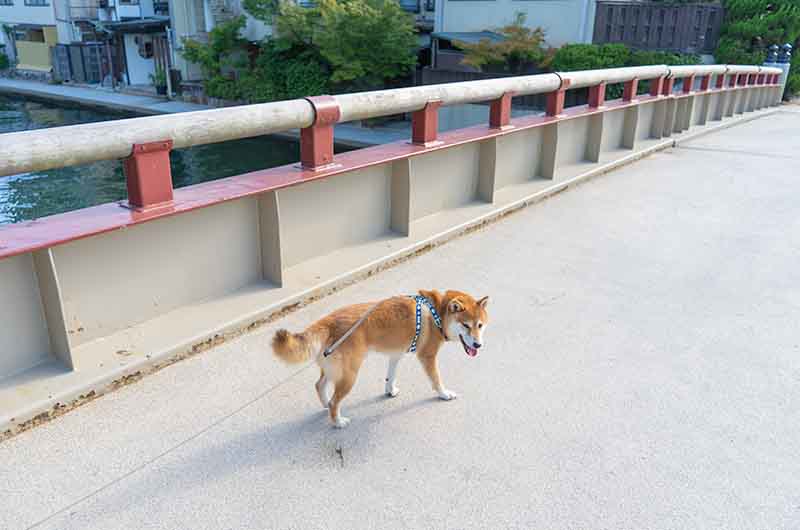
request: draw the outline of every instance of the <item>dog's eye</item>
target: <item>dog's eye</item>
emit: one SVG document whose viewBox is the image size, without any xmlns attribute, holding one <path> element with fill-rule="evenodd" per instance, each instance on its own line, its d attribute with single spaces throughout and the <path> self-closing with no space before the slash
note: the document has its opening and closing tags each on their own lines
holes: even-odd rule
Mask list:
<svg viewBox="0 0 800 530">
<path fill-rule="evenodd" d="M 483 327 L 483 324 L 482 323 L 478 323 L 478 327 L 479 329 Z"/>
<path fill-rule="evenodd" d="M 468 330 L 472 329 L 471 328 L 468 324 L 464 323 L 461 324 Z"/>
</svg>

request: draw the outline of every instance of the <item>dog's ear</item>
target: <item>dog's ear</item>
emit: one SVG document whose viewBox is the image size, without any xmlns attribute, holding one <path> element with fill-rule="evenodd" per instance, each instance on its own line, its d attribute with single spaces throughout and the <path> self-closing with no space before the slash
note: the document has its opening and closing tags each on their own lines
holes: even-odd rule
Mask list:
<svg viewBox="0 0 800 530">
<path fill-rule="evenodd" d="M 453 313 L 457 313 L 463 311 L 464 311 L 464 305 L 458 297 L 454 299 L 450 300 L 448 304 L 448 308 L 449 312 Z"/>
<path fill-rule="evenodd" d="M 433 303 L 436 308 L 440 308 L 442 304 L 443 298 L 442 294 L 435 290 L 419 290 L 419 294 L 423 296 L 433 302 Z"/>
<path fill-rule="evenodd" d="M 477 304 L 484 309 L 486 309 L 488 305 L 489 300 L 489 296 L 484 296 L 484 297 L 478 300 Z"/>
</svg>

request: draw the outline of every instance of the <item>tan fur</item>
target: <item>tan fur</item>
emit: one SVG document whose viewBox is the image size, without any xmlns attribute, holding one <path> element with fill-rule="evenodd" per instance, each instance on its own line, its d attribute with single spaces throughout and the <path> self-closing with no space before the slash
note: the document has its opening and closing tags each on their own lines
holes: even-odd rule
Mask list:
<svg viewBox="0 0 800 530">
<path fill-rule="evenodd" d="M 301 333 L 295 334 L 282 329 L 276 332 L 272 344 L 276 356 L 288 363 L 298 363 L 313 359 L 320 366 L 321 374 L 315 386 L 321 403 L 329 409 L 330 419 L 338 427 L 344 427 L 349 420 L 340 416 L 340 405 L 355 383 L 358 372 L 368 352 L 373 351 L 390 355 L 395 359 L 407 352 L 415 333 L 415 301 L 409 297 L 394 297 L 382 301 L 358 328 L 327 358 L 322 356 L 322 352 L 347 332 L 375 303 L 357 304 L 338 309 L 314 323 Z M 442 318 L 444 330 L 463 330 L 463 325 L 469 325 L 474 330 L 467 340 L 480 341 L 482 330 L 488 320 L 487 310 L 488 296 L 478 300 L 467 294 L 457 291 L 434 291 L 419 291 L 432 302 Z M 444 399 L 452 399 L 456 395 L 444 388 L 438 369 L 437 356 L 446 339 L 436 326 L 428 310 L 423 308 L 422 330 L 417 346 L 417 355 L 436 392 Z M 333 395 L 328 402 L 326 387 L 333 385 Z M 460 341 L 458 337 L 447 336 L 449 341 Z"/>
</svg>

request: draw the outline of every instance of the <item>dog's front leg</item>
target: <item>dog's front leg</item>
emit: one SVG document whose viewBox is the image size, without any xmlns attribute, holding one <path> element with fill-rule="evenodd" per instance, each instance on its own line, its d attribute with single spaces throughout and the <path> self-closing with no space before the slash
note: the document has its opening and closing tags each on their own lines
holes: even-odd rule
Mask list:
<svg viewBox="0 0 800 530">
<path fill-rule="evenodd" d="M 430 354 L 420 353 L 419 355 L 419 359 L 426 373 L 430 379 L 434 390 L 436 391 L 440 399 L 448 401 L 456 398 L 457 394 L 445 388 L 441 380 L 438 368 L 437 354 Z"/>
<path fill-rule="evenodd" d="M 397 368 L 401 358 L 399 357 L 390 357 L 389 360 L 385 389 L 385 395 L 388 397 L 396 397 L 399 393 L 399 389 L 396 385 L 396 376 Z"/>
</svg>

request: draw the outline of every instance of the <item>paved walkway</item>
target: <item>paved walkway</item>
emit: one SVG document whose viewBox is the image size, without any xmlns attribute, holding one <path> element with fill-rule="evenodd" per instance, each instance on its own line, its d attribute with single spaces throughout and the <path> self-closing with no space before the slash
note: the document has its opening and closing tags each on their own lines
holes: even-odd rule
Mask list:
<svg viewBox="0 0 800 530">
<path fill-rule="evenodd" d="M 800 527 L 800 266 L 800 115 L 786 112 L 699 139 L 599 178 L 349 288 L 288 316 L 278 324 L 297 329 L 339 306 L 429 287 L 460 288 L 493 297 L 484 353 L 470 360 L 453 344 L 442 353 L 444 381 L 461 396 L 447 403 L 436 400 L 415 360 L 400 365 L 400 397 L 383 399 L 384 360 L 371 357 L 344 409 L 353 421 L 346 431 L 331 430 L 313 392 L 314 368 L 296 372 L 273 361 L 268 344 L 275 325 L 184 361 L 0 445 L 0 529 L 20 530 L 50 516 L 40 529 L 401 529 L 795 529 Z"/>
</svg>

